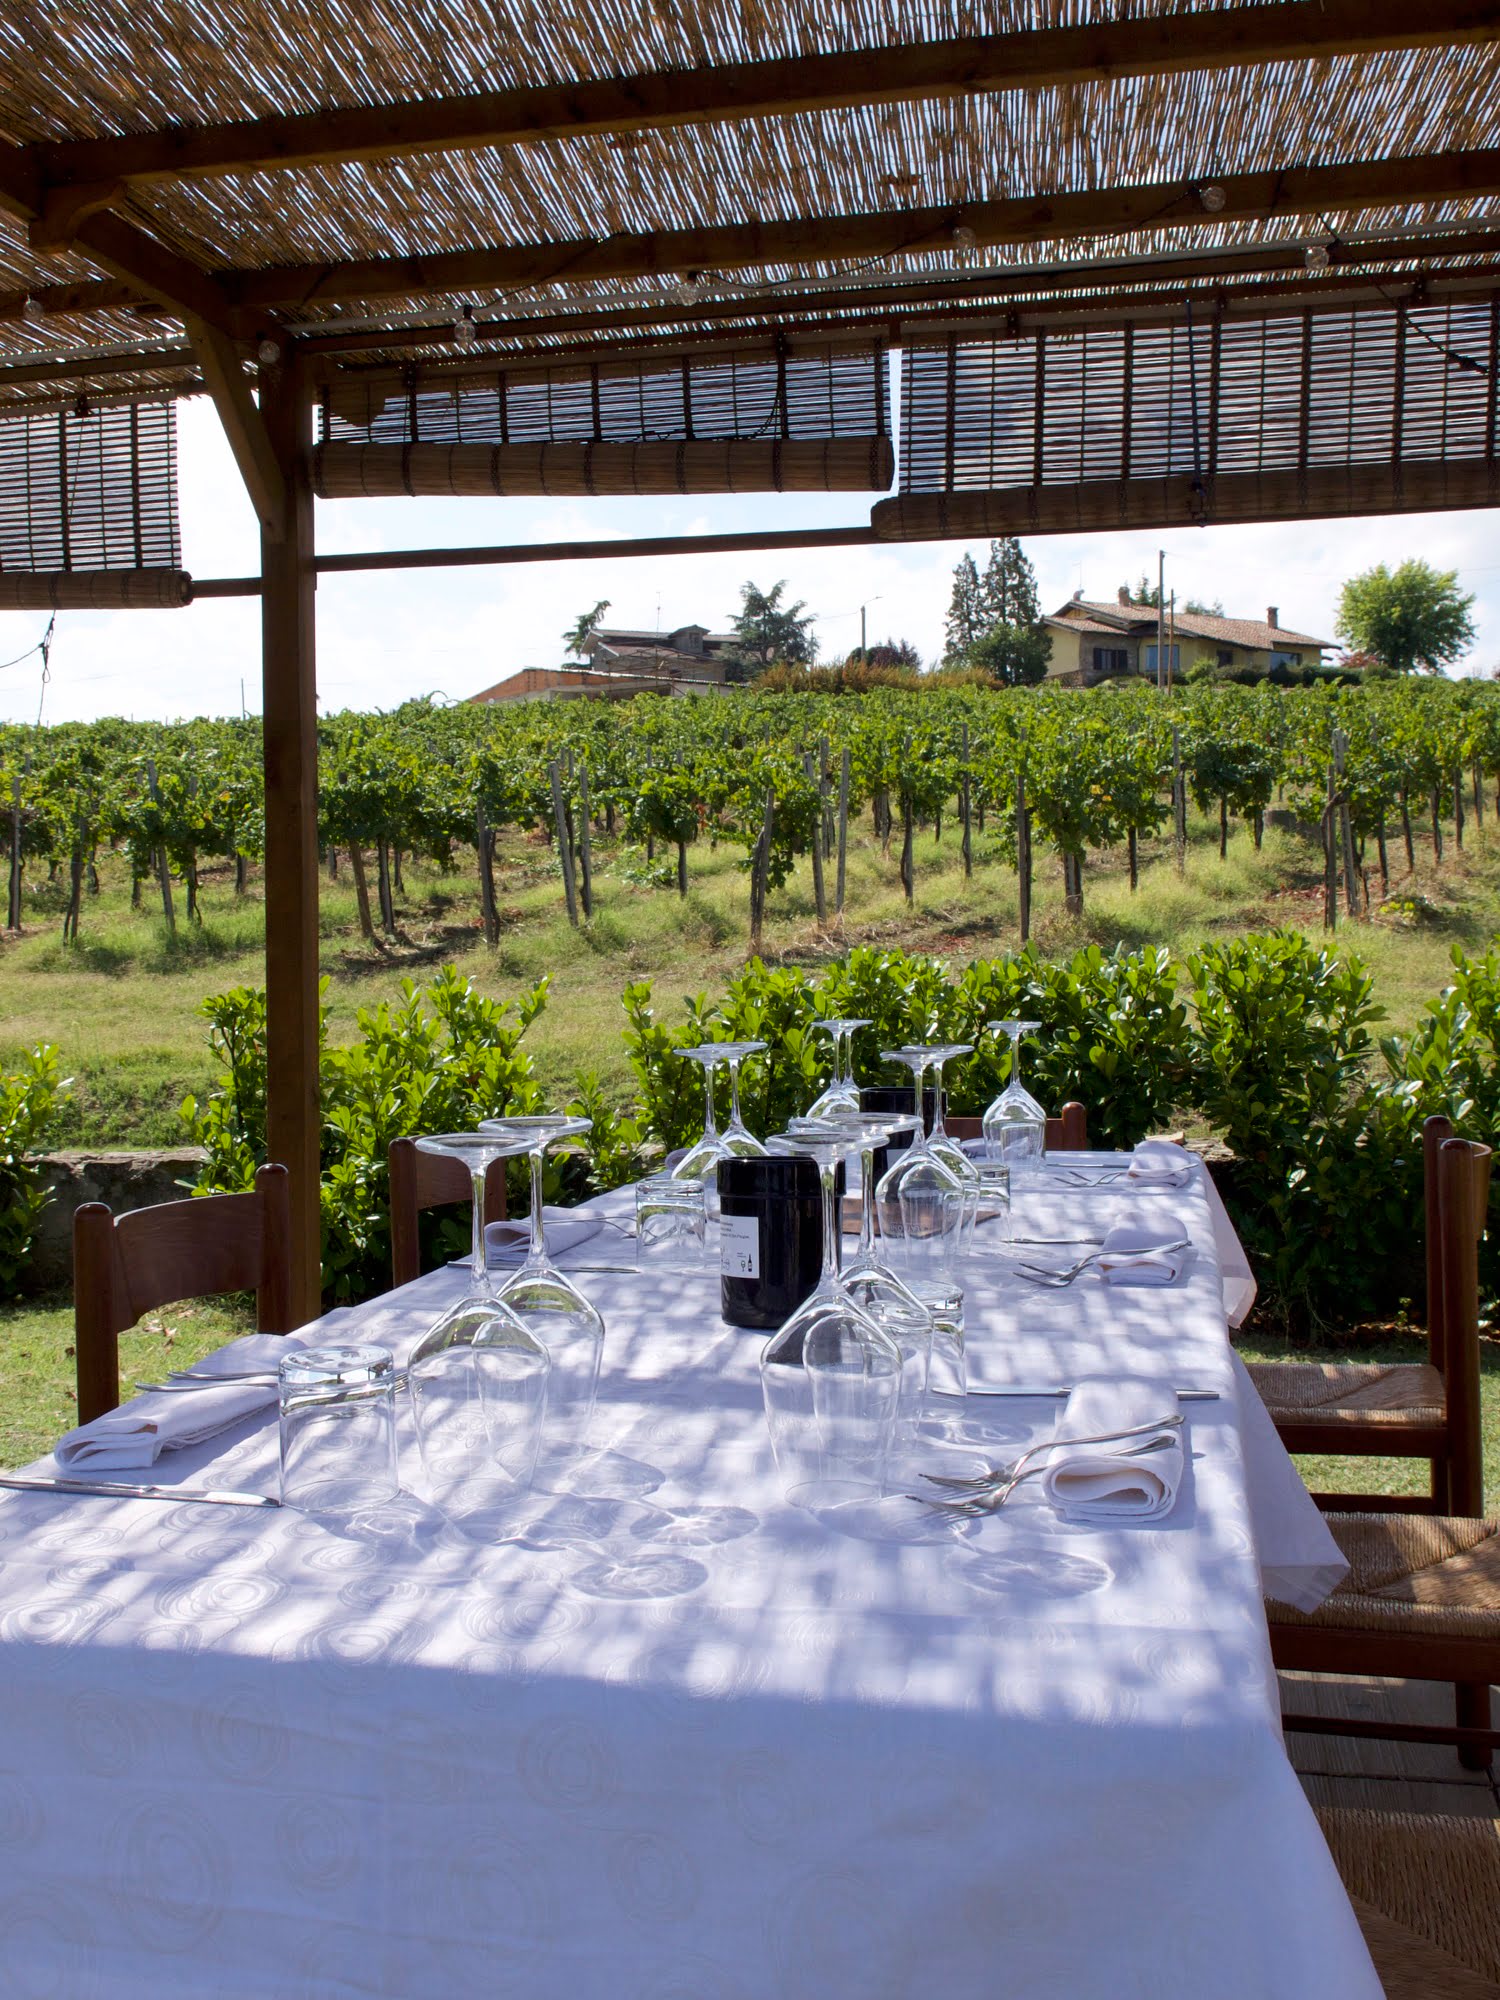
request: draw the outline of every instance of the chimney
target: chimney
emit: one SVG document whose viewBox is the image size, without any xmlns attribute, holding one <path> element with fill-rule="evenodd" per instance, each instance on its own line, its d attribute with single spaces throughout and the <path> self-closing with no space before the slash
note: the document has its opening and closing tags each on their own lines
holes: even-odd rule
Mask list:
<svg viewBox="0 0 1500 2000">
<path fill-rule="evenodd" d="M 1275 629 L 1279 627 L 1278 607 L 1274 606 L 1267 607 L 1266 620 L 1268 627 Z"/>
<path fill-rule="evenodd" d="M 1118 603 L 1123 607 L 1129 607 L 1132 601 L 1128 586 L 1122 585 L 1118 587 L 1117 594 Z"/>
<path fill-rule="evenodd" d="M 1081 602 L 1083 598 L 1083 589 L 1081 586 L 1072 593 L 1072 602 Z"/>
</svg>

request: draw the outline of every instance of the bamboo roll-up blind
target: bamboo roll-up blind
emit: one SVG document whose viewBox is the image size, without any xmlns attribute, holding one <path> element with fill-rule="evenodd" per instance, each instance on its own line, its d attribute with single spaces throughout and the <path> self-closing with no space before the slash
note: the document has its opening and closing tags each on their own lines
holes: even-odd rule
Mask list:
<svg viewBox="0 0 1500 2000">
<path fill-rule="evenodd" d="M 180 568 L 160 568 L 82 572 L 0 572 L 0 610 L 80 610 L 180 608 L 192 600 L 192 579 Z"/>
<path fill-rule="evenodd" d="M 1217 475 L 1495 459 L 1500 294 L 1476 300 L 1317 310 L 1270 318 L 1038 329 L 1012 339 L 965 340 L 906 351 L 903 361 L 902 490 L 913 494 L 1046 487 L 1078 482 L 1155 480 L 1182 475 L 1204 491 Z"/>
<path fill-rule="evenodd" d="M 894 473 L 894 452 L 889 438 L 874 436 L 836 439 L 654 441 L 645 443 L 437 444 L 325 444 L 314 452 L 314 491 L 323 498 L 431 495 L 537 496 L 652 495 L 758 492 L 887 491 Z"/>
<path fill-rule="evenodd" d="M 885 350 L 869 341 L 761 341 L 744 348 L 571 360 L 508 367 L 426 368 L 339 376 L 323 392 L 321 437 L 325 444 L 419 445 L 426 444 L 632 444 L 682 440 L 803 440 L 889 436 Z"/>
<path fill-rule="evenodd" d="M 175 412 L 169 403 L 141 403 L 102 408 L 0 416 L 0 573 L 78 573 L 181 569 L 176 489 Z"/>
</svg>

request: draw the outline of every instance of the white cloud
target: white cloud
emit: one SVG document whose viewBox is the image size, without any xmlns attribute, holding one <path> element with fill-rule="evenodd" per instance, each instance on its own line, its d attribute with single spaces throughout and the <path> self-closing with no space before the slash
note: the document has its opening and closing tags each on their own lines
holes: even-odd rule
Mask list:
<svg viewBox="0 0 1500 2000">
<path fill-rule="evenodd" d="M 610 599 L 612 623 L 668 629 L 692 620 L 723 628 L 747 578 L 765 587 L 779 579 L 814 612 L 825 658 L 858 644 L 860 603 L 866 604 L 869 638 L 908 637 L 929 660 L 939 653 L 952 573 L 963 543 L 584 561 L 324 577 L 318 591 L 319 684 L 325 708 L 384 706 L 433 690 L 464 697 L 525 665 L 557 664 L 564 627 L 597 599 Z M 1227 614 L 1260 617 L 1274 603 L 1285 625 L 1331 639 L 1339 586 L 1350 573 L 1414 555 L 1459 572 L 1463 587 L 1475 593 L 1479 636 L 1469 669 L 1500 664 L 1500 568 L 1493 513 L 1450 514 L 1028 540 L 1045 608 L 1052 609 L 1082 584 L 1086 595 L 1106 599 L 1144 572 L 1155 578 L 1158 547 L 1168 549 L 1167 580 L 1180 599 L 1222 600 Z M 60 615 L 44 714 L 51 720 L 238 713 L 242 678 L 248 707 L 259 708 L 260 622 L 256 599 L 206 600 L 180 612 Z M 378 500 L 320 504 L 317 543 L 322 552 L 843 526 L 866 517 L 864 495 L 630 501 Z M 254 574 L 259 562 L 254 519 L 210 405 L 198 400 L 180 410 L 180 482 L 185 562 L 198 576 Z M 0 672 L 0 720 L 30 720 L 38 710 L 39 662 Z M 22 651 L 41 635 L 44 617 L 0 613 L 0 661 Z"/>
</svg>

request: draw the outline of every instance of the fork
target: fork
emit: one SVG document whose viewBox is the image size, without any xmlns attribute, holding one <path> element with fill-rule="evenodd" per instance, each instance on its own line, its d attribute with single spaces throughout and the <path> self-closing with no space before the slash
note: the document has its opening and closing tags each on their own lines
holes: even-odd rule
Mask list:
<svg viewBox="0 0 1500 2000">
<path fill-rule="evenodd" d="M 1020 1483 L 1047 1470 L 1045 1465 L 1037 1464 L 1018 1470 L 1002 1485 L 966 1498 L 951 1500 L 924 1499 L 928 1507 L 957 1518 L 981 1518 L 1002 1508 Z M 1178 1443 L 1176 1436 L 1158 1435 L 1114 1454 L 1117 1459 L 1137 1459 L 1168 1449 Z"/>
<path fill-rule="evenodd" d="M 925 1473 L 921 1476 L 932 1484 L 964 1492 L 983 1492 L 1004 1484 L 1032 1457 L 1043 1451 L 1062 1445 L 1096 1445 L 1179 1430 L 1185 1422 L 1184 1413 L 1173 1412 L 1151 1421 L 1109 1433 L 1055 1436 L 1034 1444 L 1008 1465 L 992 1466 L 983 1476 L 962 1478 Z"/>
<path fill-rule="evenodd" d="M 1064 1271 L 1049 1267 L 1039 1267 L 1017 1262 L 1014 1268 L 1019 1275 L 1031 1282 L 1056 1288 L 1064 1287 L 1076 1281 L 1103 1254 L 1102 1250 L 1095 1250 Z M 1180 1239 L 1173 1242 L 1151 1246 L 1148 1254 L 1161 1256 L 1189 1248 L 1189 1239 Z"/>
</svg>

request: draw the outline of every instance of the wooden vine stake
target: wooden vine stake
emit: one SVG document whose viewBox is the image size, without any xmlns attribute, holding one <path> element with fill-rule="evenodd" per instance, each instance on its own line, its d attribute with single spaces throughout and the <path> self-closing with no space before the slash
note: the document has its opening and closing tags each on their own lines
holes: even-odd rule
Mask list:
<svg viewBox="0 0 1500 2000">
<path fill-rule="evenodd" d="M 826 787 L 816 769 L 813 756 L 810 752 L 804 754 L 804 769 L 809 781 L 818 787 L 819 797 L 818 824 L 810 844 L 815 905 L 819 931 L 826 929 L 828 916 L 824 870 L 823 834 L 827 805 Z"/>
<path fill-rule="evenodd" d="M 349 848 L 352 875 L 354 880 L 361 933 L 365 939 L 375 943 L 376 938 L 372 915 L 363 846 L 357 841 L 353 841 Z"/>
<path fill-rule="evenodd" d="M 162 898 L 164 914 L 170 935 L 176 936 L 175 911 L 165 847 L 157 844 L 152 851 L 153 863 L 158 876 Z M 154 805 L 161 806 L 156 767 L 153 759 L 146 759 L 146 766 L 149 794 Z"/>
<path fill-rule="evenodd" d="M 1362 875 L 1356 859 L 1350 808 L 1344 784 L 1344 769 L 1349 740 L 1343 731 L 1335 730 L 1333 737 L 1334 764 L 1337 783 L 1337 798 L 1340 852 L 1344 876 L 1346 906 L 1351 917 L 1358 918 L 1361 913 Z"/>
<path fill-rule="evenodd" d="M 549 781 L 568 920 L 575 929 L 579 923 L 574 865 L 558 763 L 554 760 L 548 766 Z"/>
<path fill-rule="evenodd" d="M 492 838 L 482 798 L 476 807 L 476 849 L 478 866 L 483 934 L 487 945 L 493 947 L 498 943 L 499 925 L 494 886 Z"/>
<path fill-rule="evenodd" d="M 1175 726 L 1172 731 L 1172 805 L 1174 856 L 1174 864 L 1178 875 L 1184 874 L 1187 840 L 1186 791 L 1181 746 L 1181 731 Z"/>
<path fill-rule="evenodd" d="M 22 772 L 17 770 L 12 773 L 11 827 L 8 900 L 8 929 L 19 932 L 21 926 L 22 891 Z M 24 766 L 28 775 L 32 765 L 29 755 Z"/>
<path fill-rule="evenodd" d="M 750 894 L 750 945 L 752 951 L 758 951 L 761 942 L 774 822 L 774 791 L 767 789 L 762 827 L 752 854 Z"/>
<path fill-rule="evenodd" d="M 1031 925 L 1032 875 L 1032 854 L 1029 811 L 1026 802 L 1024 759 L 1017 776 L 1016 795 L 1016 836 L 1020 938 L 1023 946 L 1029 941 Z"/>
<path fill-rule="evenodd" d="M 586 766 L 580 761 L 576 768 L 579 804 L 578 823 L 578 855 L 580 866 L 580 887 L 583 915 L 586 920 L 591 920 L 593 913 L 590 801 Z"/>
<path fill-rule="evenodd" d="M 1327 776 L 1325 803 L 1321 818 L 1321 828 L 1324 856 L 1324 900 L 1323 923 L 1325 930 L 1336 930 L 1338 909 L 1337 886 L 1337 860 L 1335 830 L 1337 783 L 1334 766 L 1331 761 Z"/>
<path fill-rule="evenodd" d="M 838 796 L 837 835 L 836 912 L 842 917 L 845 903 L 849 800 L 851 779 L 851 752 L 846 746 L 842 753 Z"/>
<path fill-rule="evenodd" d="M 962 833 L 961 848 L 965 878 L 972 877 L 972 844 L 971 779 L 968 766 L 969 752 L 969 730 L 966 722 L 961 728 L 961 745 L 960 810 Z"/>
</svg>

